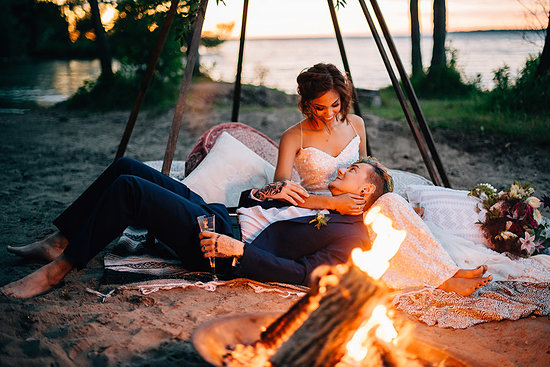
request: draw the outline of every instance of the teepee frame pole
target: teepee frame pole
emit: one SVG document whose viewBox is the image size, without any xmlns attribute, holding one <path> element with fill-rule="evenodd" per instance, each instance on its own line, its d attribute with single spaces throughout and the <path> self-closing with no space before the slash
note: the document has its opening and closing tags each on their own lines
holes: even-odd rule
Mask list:
<svg viewBox="0 0 550 367">
<path fill-rule="evenodd" d="M 126 149 L 131 135 L 147 90 L 150 83 L 157 63 L 166 40 L 180 0 L 172 0 L 171 5 L 159 32 L 158 39 L 147 66 L 145 74 L 142 81 L 140 89 L 137 96 L 120 143 L 114 160 L 121 158 L 124 154 Z"/>
<path fill-rule="evenodd" d="M 201 4 L 196 17 L 191 42 L 189 46 L 189 52 L 187 57 L 185 70 L 179 90 L 179 94 L 172 123 L 171 129 L 166 149 L 162 169 L 162 173 L 168 175 L 170 170 L 174 155 L 179 132 L 182 123 L 185 101 L 192 78 L 194 66 L 196 62 L 198 53 L 198 49 L 201 37 L 201 33 L 204 21 L 205 13 L 207 6 L 208 0 L 202 0 Z"/>
<path fill-rule="evenodd" d="M 358 99 L 358 95 L 352 79 L 351 73 L 344 45 L 343 40 L 338 21 L 333 2 L 333 0 L 327 0 L 334 29 L 340 53 L 345 70 L 353 86 L 353 105 L 355 114 L 362 116 Z M 368 136 L 366 133 L 366 148 L 368 156 L 372 155 L 371 148 L 368 142 Z M 365 133 L 367 127 L 365 125 Z"/>
<path fill-rule="evenodd" d="M 243 7 L 243 11 L 241 29 L 239 50 L 237 68 L 235 84 L 234 89 L 233 101 L 232 114 L 231 121 L 235 122 L 239 121 L 238 120 L 241 92 L 241 79 L 245 39 L 248 8 L 249 0 L 244 0 Z"/>
<path fill-rule="evenodd" d="M 423 134 L 425 140 L 443 183 L 445 187 L 450 187 L 450 183 L 445 171 L 434 143 L 433 137 L 430 130 L 410 80 L 405 70 L 384 18 L 376 0 L 370 0 L 372 6 L 385 39 L 401 78 L 401 81 L 404 87 L 409 100 Z"/>
<path fill-rule="evenodd" d="M 403 92 L 396 77 L 381 40 L 372 18 L 369 12 L 364 0 L 359 0 L 362 9 L 378 49 L 391 80 L 393 86 L 410 128 L 425 164 L 427 168 L 433 183 L 437 185 L 441 185 L 439 177 L 438 177 L 432 164 L 431 158 L 428 153 L 420 132 L 414 121 Z"/>
</svg>

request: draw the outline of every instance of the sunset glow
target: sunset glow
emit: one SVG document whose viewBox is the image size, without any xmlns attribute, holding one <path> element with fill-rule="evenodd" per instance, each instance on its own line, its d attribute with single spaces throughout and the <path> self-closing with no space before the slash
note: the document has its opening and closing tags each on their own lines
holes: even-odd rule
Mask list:
<svg viewBox="0 0 550 367">
<path fill-rule="evenodd" d="M 333 28 L 327 4 L 324 0 L 264 0 L 249 2 L 247 29 L 247 38 L 286 38 L 324 36 L 334 36 Z M 459 31 L 502 29 L 531 29 L 537 22 L 533 17 L 528 15 L 526 10 L 518 0 L 485 0 L 481 2 L 472 0 L 447 0 L 447 28 L 448 32 Z M 238 38 L 241 24 L 243 1 L 226 0 L 225 5 L 220 2 L 218 6 L 214 0 L 209 3 L 204 26 L 204 31 L 214 31 L 218 23 L 236 22 L 231 38 Z M 378 2 L 392 34 L 397 35 L 408 34 L 410 25 L 409 16 L 409 0 L 382 0 Z M 366 21 L 358 1 L 348 0 L 345 7 L 337 11 L 340 27 L 344 36 L 359 36 L 370 35 Z M 421 29 L 424 34 L 432 34 L 432 0 L 419 0 Z M 525 0 L 525 4 L 530 4 L 529 0 Z"/>
</svg>

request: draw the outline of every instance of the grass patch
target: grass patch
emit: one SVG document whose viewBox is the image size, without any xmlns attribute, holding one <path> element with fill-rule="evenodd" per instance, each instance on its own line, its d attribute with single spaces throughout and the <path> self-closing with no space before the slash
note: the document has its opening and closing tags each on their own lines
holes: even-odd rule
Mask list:
<svg viewBox="0 0 550 367">
<path fill-rule="evenodd" d="M 493 111 L 487 110 L 488 97 L 487 93 L 479 92 L 447 99 L 420 99 L 420 105 L 430 127 L 442 127 L 456 130 L 471 134 L 496 134 L 511 138 L 518 138 L 539 143 L 550 143 L 550 116 L 545 114 L 529 114 L 511 111 Z M 388 87 L 381 90 L 382 106 L 377 108 L 368 108 L 375 114 L 384 118 L 406 122 L 403 111 L 392 87 Z"/>
</svg>

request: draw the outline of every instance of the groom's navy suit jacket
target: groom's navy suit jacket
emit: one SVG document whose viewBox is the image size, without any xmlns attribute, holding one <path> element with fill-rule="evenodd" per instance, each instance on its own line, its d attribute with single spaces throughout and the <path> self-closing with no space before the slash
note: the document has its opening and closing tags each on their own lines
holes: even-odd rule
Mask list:
<svg viewBox="0 0 550 367">
<path fill-rule="evenodd" d="M 244 253 L 241 259 L 237 274 L 262 281 L 274 281 L 308 285 L 310 280 L 310 274 L 318 266 L 324 264 L 332 265 L 346 262 L 354 248 L 359 247 L 366 251 L 371 245 L 368 234 L 361 215 L 357 216 L 343 215 L 334 212 L 330 212 L 328 224 L 317 229 L 313 223 L 309 223 L 315 216 L 308 216 L 275 222 L 266 227 L 252 242 L 245 244 Z M 260 202 L 250 199 L 250 191 L 246 191 L 241 194 L 239 206 L 244 207 L 259 205 L 266 209 L 270 207 L 282 207 L 281 203 L 276 201 Z"/>
</svg>

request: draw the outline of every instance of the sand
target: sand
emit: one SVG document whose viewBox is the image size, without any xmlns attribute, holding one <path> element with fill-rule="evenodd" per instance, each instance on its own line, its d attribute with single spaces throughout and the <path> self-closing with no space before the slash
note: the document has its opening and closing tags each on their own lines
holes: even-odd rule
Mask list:
<svg viewBox="0 0 550 367">
<path fill-rule="evenodd" d="M 272 311 L 284 312 L 298 297 L 285 298 L 271 293 L 257 294 L 247 286 L 220 287 L 214 292 L 198 289 L 161 291 L 148 295 L 132 290 L 120 290 L 101 304 L 97 296 L 86 292 L 87 287 L 106 293 L 117 286 L 100 283 L 103 270 L 101 255 L 93 259 L 86 270 L 70 272 L 62 286 L 30 300 L 0 300 L 0 365 L 13 366 L 146 366 L 160 364 L 164 366 L 206 366 L 191 344 L 191 335 L 200 324 L 224 315 L 247 312 Z M 6 246 L 30 243 L 53 231 L 52 221 L 113 159 L 130 111 L 98 113 L 69 111 L 56 108 L 0 115 L 0 231 L 2 243 L 0 247 L 0 286 L 13 281 L 38 268 L 41 264 L 22 260 L 7 252 Z M 533 182 L 538 194 L 550 194 L 550 148 L 488 136 L 467 135 L 435 128 L 433 136 L 453 187 L 467 189 L 479 182 L 489 182 L 497 187 L 510 184 L 514 179 Z M 431 327 L 409 320 L 415 327 L 414 335 L 450 352 L 460 360 L 474 366 L 550 366 L 550 322 L 547 317 L 533 317 L 516 321 L 493 322 L 459 330 Z M 194 85 L 186 110 L 175 159 L 184 160 L 199 135 L 211 126 L 229 120 L 231 106 L 226 96 L 231 86 L 215 83 Z M 428 176 L 408 128 L 405 123 L 383 120 L 371 114 L 365 117 L 374 155 L 391 168 L 402 169 Z M 160 114 L 141 112 L 126 155 L 143 161 L 162 159 L 174 111 Z M 277 141 L 284 130 L 301 118 L 295 106 L 267 106 L 248 105 L 241 107 L 240 120 L 258 129 Z M 397 313 L 400 319 L 407 320 L 407 315 Z"/>
</svg>

